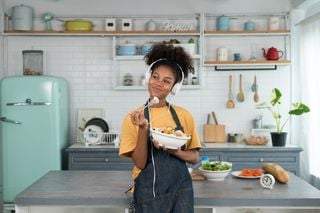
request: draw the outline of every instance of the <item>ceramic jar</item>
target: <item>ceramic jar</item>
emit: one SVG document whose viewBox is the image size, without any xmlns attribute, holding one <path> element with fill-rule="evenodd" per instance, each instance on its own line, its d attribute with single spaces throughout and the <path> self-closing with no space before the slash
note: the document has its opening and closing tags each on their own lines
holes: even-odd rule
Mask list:
<svg viewBox="0 0 320 213">
<path fill-rule="evenodd" d="M 255 29 L 255 23 L 253 21 L 249 20 L 246 22 L 245 22 L 244 26 L 244 30 L 249 31 L 254 31 Z"/>
<path fill-rule="evenodd" d="M 228 49 L 224 47 L 221 47 L 217 49 L 217 61 L 228 61 Z"/>
<path fill-rule="evenodd" d="M 271 17 L 269 17 L 269 30 L 279 30 L 280 26 L 280 21 L 279 17 L 273 16 Z"/>
<path fill-rule="evenodd" d="M 216 27 L 218 31 L 229 31 L 229 24 L 230 18 L 226 16 L 222 16 L 218 17 L 217 21 L 217 25 Z"/>
<path fill-rule="evenodd" d="M 21 4 L 22 5 L 14 6 L 12 8 L 12 26 L 13 30 L 33 30 L 33 19 L 34 11 L 32 7 Z"/>
<path fill-rule="evenodd" d="M 146 30 L 149 31 L 156 31 L 156 24 L 151 18 L 146 24 Z"/>
</svg>

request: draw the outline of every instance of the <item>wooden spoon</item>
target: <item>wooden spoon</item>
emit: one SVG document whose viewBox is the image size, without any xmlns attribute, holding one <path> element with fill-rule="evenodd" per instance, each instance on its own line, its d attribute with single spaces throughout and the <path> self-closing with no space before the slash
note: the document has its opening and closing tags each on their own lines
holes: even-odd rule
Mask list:
<svg viewBox="0 0 320 213">
<path fill-rule="evenodd" d="M 244 95 L 242 88 L 242 74 L 240 74 L 239 87 L 239 93 L 237 95 L 237 100 L 240 102 L 244 102 L 244 98 L 245 100 Z"/>
<path fill-rule="evenodd" d="M 229 75 L 229 98 L 226 104 L 226 107 L 229 108 L 234 108 L 235 106 L 235 104 L 232 99 L 232 75 Z"/>
<path fill-rule="evenodd" d="M 254 89 L 255 87 L 254 100 L 256 103 L 259 102 L 259 96 L 257 92 L 257 85 L 256 76 L 254 76 L 254 85 L 255 85 Z"/>
</svg>

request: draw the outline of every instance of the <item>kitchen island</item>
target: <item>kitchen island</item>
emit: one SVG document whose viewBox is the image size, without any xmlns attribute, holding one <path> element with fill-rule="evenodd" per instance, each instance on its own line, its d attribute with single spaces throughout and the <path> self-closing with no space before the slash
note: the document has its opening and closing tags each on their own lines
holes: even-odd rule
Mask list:
<svg viewBox="0 0 320 213">
<path fill-rule="evenodd" d="M 51 171 L 44 176 L 18 195 L 15 200 L 16 208 L 16 213 L 37 213 L 41 212 L 52 213 L 52 212 L 59 213 L 74 212 L 74 210 L 67 211 L 73 208 L 102 208 L 106 212 L 113 212 L 114 208 L 118 208 L 116 212 L 126 212 L 131 196 L 124 193 L 132 183 L 129 171 Z M 219 212 L 219 207 L 232 207 L 237 208 L 241 207 L 252 208 L 273 208 L 306 209 L 320 209 L 320 191 L 298 177 L 290 173 L 290 180 L 288 184 L 282 184 L 276 183 L 272 190 L 262 188 L 259 183 L 259 179 L 240 179 L 230 175 L 223 181 L 214 182 L 208 181 L 193 181 L 195 200 L 195 208 L 209 209 L 209 212 Z M 112 209 L 107 211 L 106 208 Z"/>
</svg>

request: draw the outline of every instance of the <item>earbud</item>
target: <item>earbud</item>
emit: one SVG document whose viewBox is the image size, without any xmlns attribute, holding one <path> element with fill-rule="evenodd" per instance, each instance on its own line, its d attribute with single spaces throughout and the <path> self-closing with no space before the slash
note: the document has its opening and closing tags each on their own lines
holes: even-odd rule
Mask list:
<svg viewBox="0 0 320 213">
<path fill-rule="evenodd" d="M 181 72 L 182 78 L 180 82 L 178 82 L 172 87 L 171 92 L 172 95 L 176 95 L 180 90 L 182 86 L 184 78 L 184 74 L 182 69 L 180 65 L 177 63 L 176 63 L 179 68 L 179 69 Z M 157 60 L 150 64 L 145 75 L 146 86 L 147 84 L 148 86 L 148 83 L 151 77 L 152 69 L 153 65 L 158 62 L 161 61 L 168 60 L 164 58 L 161 58 Z"/>
</svg>

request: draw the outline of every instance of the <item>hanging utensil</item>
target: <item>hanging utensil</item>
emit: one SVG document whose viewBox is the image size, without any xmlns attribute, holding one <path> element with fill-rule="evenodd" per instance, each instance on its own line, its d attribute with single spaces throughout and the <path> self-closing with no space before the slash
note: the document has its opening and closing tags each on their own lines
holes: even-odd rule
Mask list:
<svg viewBox="0 0 320 213">
<path fill-rule="evenodd" d="M 255 89 L 254 96 L 254 100 L 256 103 L 259 102 L 259 96 L 257 90 L 258 85 L 257 87 L 256 74 L 254 77 L 254 86 L 255 84 L 254 89 Z"/>
<path fill-rule="evenodd" d="M 235 107 L 235 104 L 233 100 L 232 99 L 232 75 L 229 75 L 229 98 L 226 104 L 226 107 L 230 109 Z"/>
<path fill-rule="evenodd" d="M 240 74 L 239 85 L 239 93 L 237 95 L 237 100 L 240 102 L 244 102 L 244 98 L 245 100 L 244 95 L 242 88 L 242 74 Z"/>
</svg>

